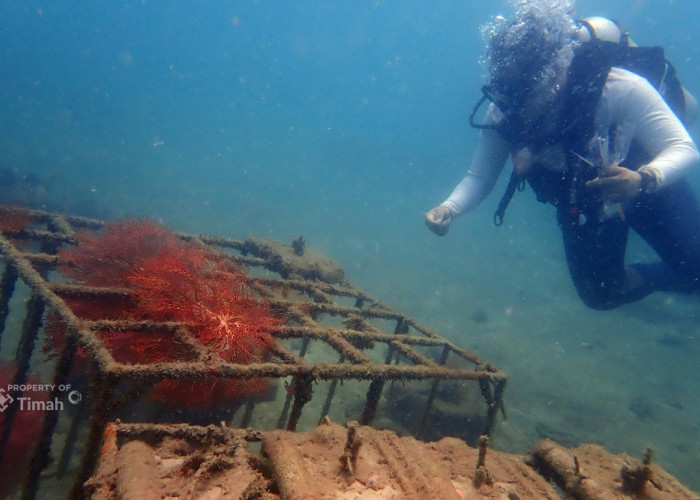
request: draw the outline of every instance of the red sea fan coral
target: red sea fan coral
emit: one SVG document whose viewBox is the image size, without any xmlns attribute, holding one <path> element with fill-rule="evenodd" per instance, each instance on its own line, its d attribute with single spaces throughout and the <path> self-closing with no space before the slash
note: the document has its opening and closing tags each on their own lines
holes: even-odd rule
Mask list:
<svg viewBox="0 0 700 500">
<path fill-rule="evenodd" d="M 167 332 L 158 332 L 146 333 L 135 331 L 96 331 L 96 336 L 100 339 L 115 361 L 125 364 L 145 364 L 193 360 L 195 357 L 191 347 L 179 341 Z M 49 356 L 55 356 L 62 352 L 66 345 L 66 326 L 57 313 L 51 311 L 47 318 L 44 330 L 46 335 L 46 339 L 43 349 Z M 74 355 L 70 373 L 73 378 L 88 371 L 88 356 L 83 349 L 78 347 Z"/>
<path fill-rule="evenodd" d="M 87 285 L 121 287 L 127 286 L 126 276 L 138 268 L 143 261 L 154 257 L 166 248 L 177 248 L 182 244 L 173 232 L 153 221 L 132 219 L 106 224 L 100 233 L 86 231 L 76 234 L 76 246 L 59 251 L 59 269 L 65 276 L 81 281 Z"/>
<path fill-rule="evenodd" d="M 211 376 L 195 382 L 188 380 L 163 380 L 154 387 L 151 397 L 155 402 L 172 408 L 189 407 L 211 408 L 217 406 L 233 406 L 237 403 L 240 403 L 242 398 L 256 394 L 265 393 L 269 388 L 265 379 L 236 380 L 236 379 Z"/>
<path fill-rule="evenodd" d="M 189 346 L 176 340 L 172 334 L 164 332 L 145 334 L 141 332 L 105 331 L 98 334 L 116 361 L 125 364 L 145 364 L 184 361 L 189 361 L 195 358 Z"/>
<path fill-rule="evenodd" d="M 210 251 L 189 244 L 177 249 L 166 249 L 155 258 L 143 262 L 139 269 L 127 278 L 137 297 L 138 308 L 147 317 L 157 320 L 170 320 L 186 322 L 192 325 L 197 338 L 229 362 L 248 362 L 261 359 L 274 341 L 269 332 L 280 324 L 280 319 L 273 317 L 266 302 L 254 295 L 247 285 L 244 273 Z"/>
<path fill-rule="evenodd" d="M 263 360 L 274 341 L 270 333 L 282 320 L 273 316 L 267 303 L 255 295 L 247 284 L 247 276 L 231 260 L 206 248 L 182 241 L 174 233 L 151 221 L 127 220 L 109 224 L 98 234 L 86 232 L 78 234 L 76 247 L 59 251 L 59 270 L 66 276 L 92 286 L 122 287 L 130 290 L 131 299 L 121 303 L 68 300 L 71 309 L 81 318 L 90 319 L 111 318 L 139 318 L 157 321 L 180 321 L 190 324 L 193 335 L 227 362 L 246 363 Z M 265 391 L 266 383 L 261 379 L 242 381 L 212 376 L 198 381 L 164 380 L 155 386 L 152 396 L 156 401 L 172 405 L 209 407 Z M 155 339 L 152 334 L 133 332 L 126 334 L 114 332 L 100 335 L 107 348 L 118 362 L 143 364 L 191 359 L 185 346 L 166 338 Z"/>
</svg>

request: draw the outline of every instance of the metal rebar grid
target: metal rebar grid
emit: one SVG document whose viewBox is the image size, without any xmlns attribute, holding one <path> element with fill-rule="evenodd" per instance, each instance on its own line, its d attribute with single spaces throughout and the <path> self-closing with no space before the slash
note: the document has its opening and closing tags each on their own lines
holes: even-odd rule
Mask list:
<svg viewBox="0 0 700 500">
<path fill-rule="evenodd" d="M 344 380 L 367 381 L 368 385 L 363 412 L 357 417 L 363 425 L 372 423 L 386 383 L 422 381 L 430 384 L 423 405 L 419 428 L 413 432 L 420 436 L 429 424 L 432 406 L 441 381 L 472 381 L 485 400 L 484 432 L 491 432 L 498 410 L 503 411 L 502 397 L 507 375 L 422 325 L 345 281 L 341 267 L 305 248 L 301 237 L 289 245 L 261 239 L 238 240 L 180 234 L 181 238 L 218 250 L 248 272 L 251 286 L 285 322 L 283 326 L 272 332 L 277 341 L 269 361 L 247 364 L 228 363 L 196 339 L 186 324 L 120 319 L 81 320 L 63 300 L 72 297 L 104 300 L 129 298 L 129 290 L 80 286 L 66 282 L 55 272 L 57 247 L 73 244 L 76 230 L 98 231 L 105 224 L 101 221 L 38 211 L 26 211 L 30 221 L 28 228 L 0 233 L 0 262 L 4 263 L 0 292 L 0 337 L 4 332 L 4 326 L 17 280 L 26 285 L 32 298 L 25 314 L 24 349 L 15 380 L 26 380 L 28 363 L 40 323 L 35 319 L 43 314 L 57 314 L 66 328 L 66 343 L 55 364 L 52 384 L 65 384 L 75 351 L 79 347 L 87 354 L 91 367 L 89 374 L 90 430 L 73 496 L 81 496 L 82 483 L 91 472 L 107 422 L 114 419 L 118 412 L 152 385 L 165 379 L 197 380 L 206 377 L 233 377 L 238 379 L 279 378 L 291 377 L 279 425 L 295 431 L 304 408 L 313 397 L 314 385 L 323 380 L 330 383 L 319 419 L 327 415 Z M 141 332 L 165 335 L 188 347 L 188 358 L 167 363 L 127 364 L 117 362 L 98 335 L 102 332 Z M 57 418 L 48 412 L 23 491 L 26 498 L 34 497 L 39 477 L 47 463 Z M 311 343 L 322 345 L 332 359 L 312 359 L 305 354 Z M 11 431 L 11 419 L 5 419 L 0 434 L 0 460 L 4 442 Z M 244 422 L 249 420 L 255 404 L 253 399 L 246 406 Z M 118 392 L 114 389 L 126 383 L 134 390 Z M 0 207 L 1 218 L 8 207 Z"/>
</svg>

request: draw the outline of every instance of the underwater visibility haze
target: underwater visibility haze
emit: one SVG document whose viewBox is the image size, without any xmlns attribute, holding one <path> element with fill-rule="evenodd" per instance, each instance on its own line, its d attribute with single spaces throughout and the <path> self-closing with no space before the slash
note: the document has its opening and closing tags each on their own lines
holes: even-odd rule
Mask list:
<svg viewBox="0 0 700 500">
<path fill-rule="evenodd" d="M 467 0 L 407 1 L 392 0 L 206 1 L 5 1 L 0 7 L 0 202 L 106 219 L 128 216 L 151 217 L 178 231 L 242 238 L 252 235 L 286 241 L 303 234 L 308 246 L 343 264 L 348 280 L 509 373 L 506 421 L 499 421 L 492 441 L 495 448 L 521 452 L 545 436 L 567 445 L 591 441 L 638 456 L 652 444 L 656 460 L 694 490 L 700 490 L 700 394 L 700 298 L 657 293 L 637 303 L 606 312 L 589 310 L 580 301 L 570 281 L 553 209 L 537 202 L 531 190 L 515 194 L 503 226 L 495 228 L 491 217 L 507 181 L 506 174 L 480 207 L 454 222 L 448 235 L 438 239 L 424 227 L 423 213 L 443 200 L 467 170 L 479 134 L 466 123 L 485 78 L 483 28 L 500 15 L 508 17 L 513 7 L 506 1 Z M 601 15 L 619 20 L 639 45 L 662 45 L 686 88 L 700 97 L 700 4 L 686 0 L 579 0 L 574 7 L 578 17 Z M 631 241 L 630 258 L 654 258 L 640 240 Z M 700 188 L 700 175 L 693 173 L 691 184 Z"/>
</svg>

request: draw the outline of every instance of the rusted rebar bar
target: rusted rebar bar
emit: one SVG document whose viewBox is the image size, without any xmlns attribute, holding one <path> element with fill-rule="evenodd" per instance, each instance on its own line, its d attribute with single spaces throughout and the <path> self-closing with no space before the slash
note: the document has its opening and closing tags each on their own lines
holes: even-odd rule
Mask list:
<svg viewBox="0 0 700 500">
<path fill-rule="evenodd" d="M 328 390 L 324 404 L 320 413 L 319 420 L 320 424 L 328 414 L 329 415 L 333 398 L 334 398 L 338 383 L 341 382 L 342 384 L 342 379 L 333 379 Z M 345 359 L 343 355 L 341 355 L 337 363 L 343 363 Z"/>
<path fill-rule="evenodd" d="M 51 461 L 50 454 L 54 431 L 59 419 L 59 412 L 57 408 L 51 411 L 46 410 L 40 436 L 35 446 L 23 487 L 22 499 L 34 499 L 38 490 L 38 482 L 41 472 Z M 51 385 L 52 389 L 48 401 L 58 401 L 67 386 L 71 366 L 77 346 L 76 336 L 69 335 L 66 340 L 66 344 L 60 355 Z M 72 446 L 72 443 L 67 443 L 63 446 Z"/>
<path fill-rule="evenodd" d="M 480 384 L 482 388 L 482 394 L 490 394 L 490 390 L 485 390 L 491 381 L 494 387 L 492 395 L 486 397 L 487 403 L 487 414 L 483 434 L 488 436 L 491 434 L 495 421 L 496 416 L 499 410 L 503 412 L 503 393 L 505 389 L 506 381 L 505 377 L 490 380 L 486 378 L 480 380 Z"/>
<path fill-rule="evenodd" d="M 287 423 L 289 418 L 289 413 L 295 394 L 295 389 L 294 384 L 289 385 L 285 382 L 286 395 L 284 404 L 277 423 L 277 429 L 283 429 Z M 298 357 L 299 361 L 302 362 L 310 344 L 310 338 L 303 338 L 302 345 Z"/>
<path fill-rule="evenodd" d="M 313 392 L 312 384 L 314 380 L 314 376 L 308 373 L 306 374 L 297 375 L 294 379 L 294 402 L 292 407 L 287 425 L 287 430 L 292 431 L 296 430 L 296 427 L 302 411 L 303 406 L 311 400 Z"/>
<path fill-rule="evenodd" d="M 434 399 L 437 393 L 437 390 L 441 381 L 437 379 L 432 382 L 424 408 L 423 413 L 416 435 L 419 437 L 423 437 L 428 422 Z M 444 366 L 448 358 L 450 351 L 449 346 L 444 346 L 439 362 L 440 366 Z"/>
<path fill-rule="evenodd" d="M 5 329 L 6 321 L 10 311 L 9 306 L 10 301 L 13 295 L 18 276 L 16 269 L 10 262 L 5 262 L 4 270 L 0 279 L 0 341 L 1 343 Z"/>
<path fill-rule="evenodd" d="M 24 392 L 23 387 L 27 381 L 30 362 L 44 310 L 44 301 L 37 295 L 32 295 L 29 300 L 18 346 L 15 356 L 16 370 L 11 382 L 12 388 L 8 391 L 9 405 L 4 411 L 0 433 L 0 461 L 2 461 L 8 440 L 13 430 L 13 423 L 23 401 L 22 397 Z"/>
<path fill-rule="evenodd" d="M 363 411 L 360 421 L 360 425 L 370 425 L 374 418 L 375 417 L 378 404 L 385 381 L 383 378 L 375 377 L 371 382 L 368 389 L 366 399 L 366 405 Z"/>
<path fill-rule="evenodd" d="M 117 386 L 115 376 L 97 372 L 93 370 L 89 386 L 89 395 L 91 406 L 91 414 L 90 429 L 81 462 L 80 469 L 76 476 L 76 479 L 70 494 L 70 498 L 75 500 L 84 498 L 84 483 L 90 477 L 96 463 L 105 428 L 108 422 L 113 415 L 112 408 L 114 389 Z"/>
</svg>

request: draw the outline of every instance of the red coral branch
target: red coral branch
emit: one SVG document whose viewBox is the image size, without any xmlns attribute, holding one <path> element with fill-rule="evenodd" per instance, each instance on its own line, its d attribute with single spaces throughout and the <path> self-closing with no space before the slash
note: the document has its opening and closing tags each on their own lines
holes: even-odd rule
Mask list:
<svg viewBox="0 0 700 500">
<path fill-rule="evenodd" d="M 125 287 L 132 291 L 133 301 L 120 302 L 68 301 L 76 314 L 85 319 L 139 317 L 156 321 L 181 321 L 189 324 L 194 335 L 227 362 L 246 363 L 263 360 L 274 342 L 271 333 L 282 321 L 273 316 L 267 303 L 256 295 L 247 284 L 247 275 L 229 259 L 206 248 L 183 242 L 174 233 L 151 221 L 126 220 L 107 225 L 100 234 L 86 232 L 76 235 L 77 245 L 59 252 L 59 270 L 68 277 L 93 286 Z M 198 383 L 165 380 L 156 385 L 153 398 L 189 405 L 211 406 L 262 391 L 267 386 L 262 379 L 241 381 L 211 376 Z M 101 333 L 102 339 L 116 360 L 123 363 L 149 363 L 182 360 L 188 348 L 169 339 L 139 332 L 119 333 Z"/>
<path fill-rule="evenodd" d="M 248 362 L 262 358 L 274 341 L 269 332 L 279 325 L 281 320 L 272 316 L 268 304 L 254 295 L 248 286 L 245 274 L 211 252 L 187 244 L 179 249 L 166 249 L 155 258 L 144 261 L 139 269 L 127 278 L 137 297 L 138 307 L 146 316 L 158 320 L 172 320 L 186 322 L 194 326 L 194 332 L 200 341 L 210 347 L 228 362 Z"/>
<path fill-rule="evenodd" d="M 230 406 L 240 402 L 242 398 L 263 393 L 269 390 L 266 379 L 258 378 L 245 381 L 211 376 L 195 383 L 188 380 L 163 380 L 156 385 L 152 392 L 152 399 L 162 405 L 175 408 L 180 407 L 193 407 L 210 408 L 218 406 Z"/>
<path fill-rule="evenodd" d="M 100 234 L 89 231 L 80 232 L 76 236 L 76 245 L 59 251 L 59 270 L 66 276 L 92 286 L 122 287 L 127 285 L 125 279 L 128 274 L 139 267 L 144 261 L 154 257 L 167 248 L 177 248 L 181 243 L 175 234 L 154 221 L 146 220 L 127 219 L 105 225 Z"/>
</svg>

